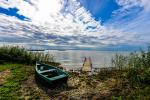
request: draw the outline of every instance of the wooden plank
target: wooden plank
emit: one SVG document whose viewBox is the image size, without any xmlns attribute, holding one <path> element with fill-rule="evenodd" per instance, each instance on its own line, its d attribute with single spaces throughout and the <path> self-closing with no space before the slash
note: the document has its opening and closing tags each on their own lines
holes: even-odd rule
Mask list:
<svg viewBox="0 0 150 100">
<path fill-rule="evenodd" d="M 85 58 L 84 61 L 82 69 L 83 72 L 91 72 L 92 70 L 92 62 L 90 56 L 89 58 Z"/>
<path fill-rule="evenodd" d="M 40 73 L 51 72 L 57 70 L 55 69 L 50 69 L 48 70 L 40 71 Z"/>
</svg>

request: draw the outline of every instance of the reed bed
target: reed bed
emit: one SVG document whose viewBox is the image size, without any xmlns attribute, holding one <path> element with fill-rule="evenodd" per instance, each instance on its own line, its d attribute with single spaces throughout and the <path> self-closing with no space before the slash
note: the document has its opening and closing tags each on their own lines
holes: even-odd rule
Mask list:
<svg viewBox="0 0 150 100">
<path fill-rule="evenodd" d="M 55 61 L 54 58 L 54 56 L 48 52 L 47 53 L 43 52 L 35 51 L 37 52 L 29 51 L 26 49 L 22 47 L 16 46 L 3 46 L 1 47 L 0 48 L 0 62 L 9 62 L 18 63 L 33 64 L 37 61 L 45 62 L 46 63 L 50 63 Z"/>
<path fill-rule="evenodd" d="M 125 73 L 121 75 L 120 76 L 118 80 L 126 80 L 130 85 L 130 94 L 125 96 L 128 97 L 133 100 L 142 100 L 140 99 L 149 100 L 150 98 L 149 94 L 150 92 L 150 45 L 147 50 L 148 51 L 145 51 L 141 50 L 140 53 L 134 52 L 130 54 L 127 56 L 120 55 L 116 54 L 116 56 L 112 59 L 112 63 L 115 68 L 116 69 L 122 71 L 122 72 L 125 71 Z"/>
<path fill-rule="evenodd" d="M 136 84 L 146 83 L 146 84 L 150 83 L 150 45 L 147 50 L 148 51 L 145 51 L 141 50 L 140 53 L 136 53 L 136 52 L 132 53 L 128 56 L 125 56 L 116 54 L 115 58 L 112 59 L 113 66 L 117 69 L 122 70 L 128 70 L 127 76 L 129 79 L 131 83 L 138 83 Z"/>
</svg>

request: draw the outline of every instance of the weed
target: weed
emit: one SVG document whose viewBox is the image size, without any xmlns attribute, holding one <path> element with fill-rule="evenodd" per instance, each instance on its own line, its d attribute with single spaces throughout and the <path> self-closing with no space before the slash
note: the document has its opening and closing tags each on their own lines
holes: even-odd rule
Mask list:
<svg viewBox="0 0 150 100">
<path fill-rule="evenodd" d="M 37 61 L 46 62 L 50 63 L 53 62 L 54 62 L 54 56 L 52 55 L 48 52 L 47 53 L 43 52 L 35 52 L 27 51 L 25 48 L 17 46 L 3 46 L 1 47 L 0 48 L 0 61 L 3 62 L 1 61 L 7 62 L 11 62 L 15 63 L 14 62 L 18 63 L 33 64 Z"/>
</svg>

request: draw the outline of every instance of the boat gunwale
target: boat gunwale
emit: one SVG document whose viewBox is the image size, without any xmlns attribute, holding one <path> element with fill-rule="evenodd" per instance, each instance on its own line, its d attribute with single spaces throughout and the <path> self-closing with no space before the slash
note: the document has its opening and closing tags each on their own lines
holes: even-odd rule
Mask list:
<svg viewBox="0 0 150 100">
<path fill-rule="evenodd" d="M 43 78 L 47 81 L 49 82 L 52 81 L 50 82 L 57 80 L 56 78 L 55 80 L 53 79 L 54 77 L 50 78 L 49 78 L 41 73 L 39 71 L 37 67 L 38 64 L 41 65 L 49 67 L 51 67 L 64 73 L 62 75 L 66 75 L 65 76 L 58 79 L 61 79 L 67 77 L 69 77 L 69 74 L 58 68 L 50 65 L 45 64 L 38 62 L 36 62 L 36 68 L 35 68 L 38 75 Z M 59 74 L 58 77 L 59 76 L 60 76 Z M 57 77 L 56 75 L 55 78 L 56 77 Z"/>
</svg>

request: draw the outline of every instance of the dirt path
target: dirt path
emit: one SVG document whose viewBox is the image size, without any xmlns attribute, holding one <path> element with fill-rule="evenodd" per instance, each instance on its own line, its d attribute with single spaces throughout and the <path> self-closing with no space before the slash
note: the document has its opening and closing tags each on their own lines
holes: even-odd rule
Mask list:
<svg viewBox="0 0 150 100">
<path fill-rule="evenodd" d="M 11 74 L 10 70 L 4 70 L 6 71 L 1 71 L 0 74 L 0 86 L 4 84 L 6 80 L 7 77 Z"/>
<path fill-rule="evenodd" d="M 25 98 L 25 100 L 33 99 L 48 100 L 49 98 L 49 97 L 46 92 L 47 91 L 42 90 L 38 85 L 35 80 L 35 79 L 34 75 L 31 75 L 28 79 L 28 80 L 23 82 L 21 86 L 21 90 L 23 98 Z"/>
<path fill-rule="evenodd" d="M 94 99 L 106 99 L 111 98 L 112 94 L 112 88 L 116 86 L 117 82 L 116 79 L 111 78 L 105 81 L 95 80 L 94 79 L 89 81 L 90 80 L 83 79 L 82 78 L 77 76 L 71 77 L 69 78 L 68 83 L 68 88 L 66 89 L 49 89 L 36 82 L 35 79 L 34 75 L 31 75 L 28 80 L 23 82 L 21 88 L 22 86 L 21 92 L 22 90 L 22 96 L 26 99 L 24 100 L 32 99 L 49 100 L 56 100 L 60 99 L 63 100 L 74 99 L 78 100 L 83 99 L 89 100 Z"/>
</svg>

